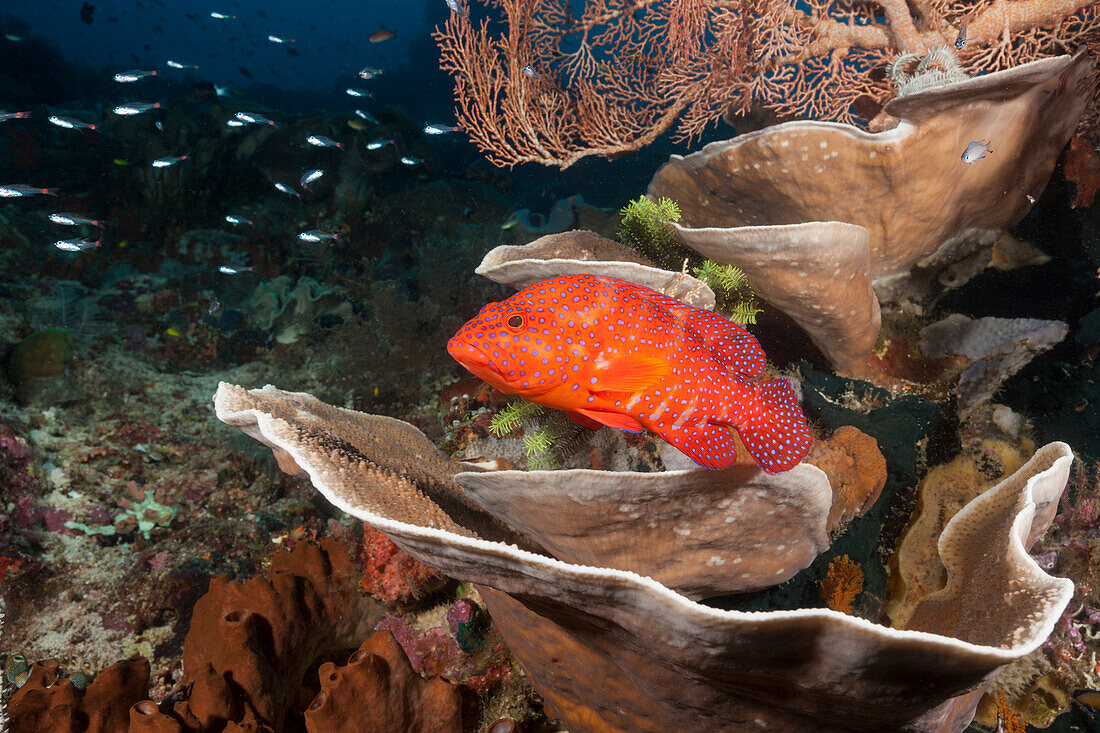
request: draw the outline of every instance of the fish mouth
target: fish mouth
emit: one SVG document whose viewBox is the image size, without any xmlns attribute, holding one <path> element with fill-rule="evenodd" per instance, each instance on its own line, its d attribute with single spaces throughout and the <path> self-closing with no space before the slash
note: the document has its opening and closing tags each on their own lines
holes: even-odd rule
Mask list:
<svg viewBox="0 0 1100 733">
<path fill-rule="evenodd" d="M 447 351 L 452 357 L 475 376 L 494 386 L 506 386 L 507 384 L 503 374 L 491 363 L 487 355 L 478 348 L 465 341 L 453 338 L 448 342 Z"/>
</svg>

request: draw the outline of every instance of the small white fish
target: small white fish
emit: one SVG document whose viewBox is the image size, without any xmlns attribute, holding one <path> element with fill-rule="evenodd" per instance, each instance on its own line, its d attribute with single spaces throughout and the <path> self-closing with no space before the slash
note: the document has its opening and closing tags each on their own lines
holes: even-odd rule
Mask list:
<svg viewBox="0 0 1100 733">
<path fill-rule="evenodd" d="M 172 166 L 184 160 L 188 159 L 189 156 L 185 155 L 178 156 L 169 156 L 156 159 L 151 162 L 151 166 L 155 168 L 164 168 Z"/>
<path fill-rule="evenodd" d="M 989 146 L 989 139 L 977 141 L 971 141 L 967 146 L 961 156 L 961 162 L 968 164 L 974 164 L 985 157 L 987 153 L 992 155 L 992 151 Z"/>
<path fill-rule="evenodd" d="M 458 131 L 462 128 L 455 126 L 450 126 L 442 124 L 433 124 L 435 123 L 426 125 L 423 129 L 424 133 L 431 135 L 441 135 Z"/>
<path fill-rule="evenodd" d="M 305 242 L 316 243 L 324 241 L 333 241 L 339 238 L 339 234 L 316 230 L 309 230 L 298 234 L 298 239 Z"/>
<path fill-rule="evenodd" d="M 273 126 L 277 125 L 275 122 L 259 113 L 249 112 L 237 112 L 235 115 L 236 118 L 246 123 L 259 124 L 267 124 Z"/>
<path fill-rule="evenodd" d="M 309 185 L 319 179 L 324 175 L 324 171 L 320 169 L 314 169 L 304 172 L 300 180 L 300 186 L 305 189 L 309 187 Z"/>
<path fill-rule="evenodd" d="M 24 119 L 28 118 L 32 115 L 32 111 L 8 112 L 4 110 L 0 110 L 0 122 L 2 122 L 17 119 Z"/>
<path fill-rule="evenodd" d="M 171 68 L 176 69 L 198 69 L 200 66 L 192 64 L 187 64 L 170 59 L 166 61 L 166 65 Z"/>
<path fill-rule="evenodd" d="M 368 66 L 366 66 L 359 71 L 358 75 L 361 79 L 370 80 L 384 73 L 384 69 Z"/>
<path fill-rule="evenodd" d="M 366 149 L 371 150 L 376 150 L 381 148 L 387 145 L 393 144 L 393 140 L 389 139 L 376 139 L 366 144 Z"/>
<path fill-rule="evenodd" d="M 235 275 L 247 272 L 254 272 L 254 267 L 248 266 L 250 267 L 237 266 L 223 265 L 218 268 L 220 273 L 231 275 Z"/>
<path fill-rule="evenodd" d="M 1026 197 L 1030 204 L 1034 205 L 1037 201 L 1035 197 L 1030 194 L 1026 194 Z"/>
<path fill-rule="evenodd" d="M 20 184 L 6 184 L 0 186 L 0 197 L 7 198 L 27 197 L 37 195 L 44 195 L 57 196 L 57 190 L 50 188 L 42 188 Z"/>
<path fill-rule="evenodd" d="M 117 73 L 113 77 L 116 82 L 123 83 L 130 83 L 139 81 L 150 76 L 156 75 L 158 71 L 152 70 L 131 70 Z"/>
<path fill-rule="evenodd" d="M 145 103 L 135 102 L 116 106 L 113 109 L 114 114 L 122 116 L 131 116 L 136 115 L 162 107 L 160 103 Z"/>
<path fill-rule="evenodd" d="M 328 137 L 320 135 L 311 135 L 307 137 L 306 142 L 314 146 L 328 148 L 337 148 L 342 149 L 343 147 L 342 143 L 340 143 Z"/>
<path fill-rule="evenodd" d="M 285 194 L 290 195 L 297 197 L 300 197 L 300 194 L 291 187 L 286 184 L 279 182 L 275 182 L 274 186 L 277 190 Z"/>
<path fill-rule="evenodd" d="M 226 222 L 234 225 L 243 225 L 250 226 L 254 224 L 251 220 L 233 215 L 227 215 L 223 218 Z"/>
<path fill-rule="evenodd" d="M 357 88 L 350 87 L 345 90 L 347 95 L 355 97 L 370 97 L 371 93 L 365 90 Z"/>
<path fill-rule="evenodd" d="M 522 68 L 524 74 L 531 78 L 535 78 L 539 76 L 539 72 L 535 69 L 533 65 L 528 64 Z"/>
<path fill-rule="evenodd" d="M 54 246 L 58 249 L 69 252 L 79 252 L 94 248 L 99 246 L 101 242 L 87 238 L 72 238 L 55 241 Z"/>
<path fill-rule="evenodd" d="M 462 15 L 466 15 L 467 13 L 465 9 L 455 0 L 445 0 L 445 2 L 450 11 Z"/>
<path fill-rule="evenodd" d="M 84 122 L 75 118 L 54 115 L 47 118 L 50 123 L 65 129 L 89 129 L 94 130 L 97 126 L 93 124 Z"/>
<path fill-rule="evenodd" d="M 101 221 L 73 213 L 63 212 L 50 214 L 49 218 L 53 223 L 66 226 L 88 225 L 103 228 L 104 224 Z"/>
<path fill-rule="evenodd" d="M 214 11 L 209 14 L 210 18 L 221 20 L 236 19 L 236 15 L 226 14 L 222 14 L 224 13 Z"/>
<path fill-rule="evenodd" d="M 411 156 L 403 156 L 399 159 L 401 163 L 408 166 L 415 166 L 423 164 L 423 160 L 419 158 Z"/>
<path fill-rule="evenodd" d="M 226 123 L 227 127 L 235 128 L 244 127 L 246 123 L 240 120 L 233 118 L 235 119 L 229 119 Z"/>
<path fill-rule="evenodd" d="M 954 43 L 956 49 L 961 50 L 965 45 L 967 38 L 967 22 L 963 20 Z"/>
<path fill-rule="evenodd" d="M 215 84 L 214 85 L 215 92 L 217 97 L 224 97 L 229 95 L 232 87 L 228 85 L 222 86 Z"/>
<path fill-rule="evenodd" d="M 288 39 L 279 36 L 273 35 L 268 35 L 267 40 L 272 43 L 279 44 L 283 44 L 292 43 L 296 40 L 292 38 Z"/>
<path fill-rule="evenodd" d="M 356 109 L 355 114 L 360 118 L 370 123 L 378 124 L 378 121 L 368 112 L 364 110 L 360 109 Z"/>
</svg>

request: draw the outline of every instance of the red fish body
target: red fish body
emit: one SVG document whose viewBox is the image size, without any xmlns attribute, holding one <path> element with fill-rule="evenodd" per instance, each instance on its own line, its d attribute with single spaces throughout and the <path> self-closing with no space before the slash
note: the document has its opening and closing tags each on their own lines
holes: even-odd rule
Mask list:
<svg viewBox="0 0 1100 733">
<path fill-rule="evenodd" d="M 791 384 L 785 379 L 749 381 L 762 375 L 766 356 L 751 333 L 715 313 L 689 306 L 650 289 L 610 277 L 579 275 L 556 277 L 529 286 L 503 302 L 488 304 L 449 341 L 448 352 L 472 373 L 502 391 L 566 413 L 577 423 L 594 429 L 606 425 L 630 431 L 651 430 L 706 468 L 723 469 L 736 461 L 736 441 L 730 429 L 735 429 L 759 467 L 771 474 L 789 470 L 805 457 L 812 439 Z"/>
</svg>

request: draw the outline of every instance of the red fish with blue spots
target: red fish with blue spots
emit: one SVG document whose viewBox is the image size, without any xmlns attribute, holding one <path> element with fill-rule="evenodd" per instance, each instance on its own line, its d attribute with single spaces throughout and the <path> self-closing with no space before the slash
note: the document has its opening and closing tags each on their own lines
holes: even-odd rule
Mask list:
<svg viewBox="0 0 1100 733">
<path fill-rule="evenodd" d="M 752 457 L 765 472 L 777 473 L 789 470 L 804 458 L 813 439 L 788 379 L 761 380 L 766 358 L 756 339 L 742 327 L 714 313 L 689 306 L 646 287 L 604 276 L 579 275 L 551 278 L 529 286 L 503 302 L 488 304 L 449 341 L 448 352 L 472 373 L 502 391 L 566 413 L 578 424 L 595 429 L 605 425 L 630 431 L 650 430 L 706 468 L 723 469 L 736 462 L 735 429 Z"/>
</svg>

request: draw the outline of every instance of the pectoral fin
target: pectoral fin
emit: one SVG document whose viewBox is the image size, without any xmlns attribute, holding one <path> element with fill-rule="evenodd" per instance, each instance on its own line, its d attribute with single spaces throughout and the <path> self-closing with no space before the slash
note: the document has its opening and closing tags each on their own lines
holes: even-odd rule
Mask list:
<svg viewBox="0 0 1100 733">
<path fill-rule="evenodd" d="M 582 408 L 576 411 L 582 416 L 600 424 L 632 432 L 641 432 L 644 428 L 641 423 L 628 415 L 623 414 Z"/>
<path fill-rule="evenodd" d="M 596 382 L 589 391 L 606 391 L 639 392 L 656 385 L 666 378 L 670 371 L 667 360 L 659 356 L 649 356 L 637 354 L 622 354 L 596 362 Z"/>
</svg>

